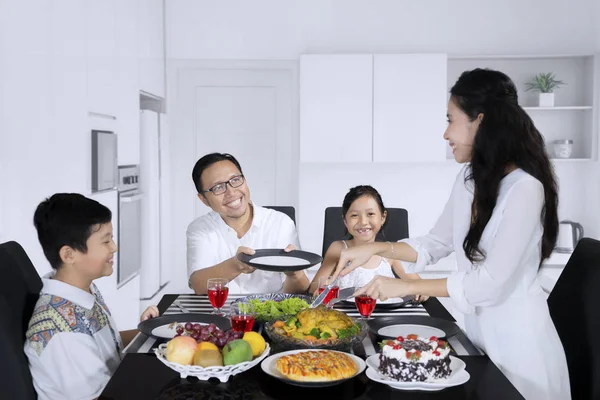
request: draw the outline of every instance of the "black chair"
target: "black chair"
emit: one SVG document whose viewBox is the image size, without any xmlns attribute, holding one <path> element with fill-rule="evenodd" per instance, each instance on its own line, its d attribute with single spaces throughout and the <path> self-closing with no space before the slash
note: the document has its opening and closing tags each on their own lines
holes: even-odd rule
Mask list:
<svg viewBox="0 0 600 400">
<path fill-rule="evenodd" d="M 13 241 L 0 244 L 0 353 L 2 357 L 0 363 L 2 372 L 0 376 L 0 386 L 2 390 L 2 398 L 11 399 L 37 399 L 29 368 L 28 361 L 23 349 L 27 327 L 42 288 L 42 282 L 32 263 L 22 247 L 17 243 Z"/>
<path fill-rule="evenodd" d="M 572 399 L 600 399 L 600 340 L 598 336 L 600 329 L 600 241 L 587 238 L 582 238 L 576 247 L 548 298 L 548 303 L 551 316 L 564 348 L 568 365 L 571 390 Z"/>
<path fill-rule="evenodd" d="M 409 234 L 408 223 L 408 214 L 407 210 L 399 208 L 388 208 L 387 213 L 386 224 L 376 237 L 376 241 L 395 241 L 408 238 Z M 349 239 L 350 237 L 347 233 L 343 222 L 342 207 L 329 207 L 325 209 L 324 229 L 322 255 L 324 257 L 327 250 L 333 241 L 340 240 Z"/>
<path fill-rule="evenodd" d="M 292 219 L 292 220 L 296 225 L 295 212 L 295 208 L 292 206 L 263 206 L 266 208 L 272 209 L 281 212 L 285 214 Z"/>
</svg>

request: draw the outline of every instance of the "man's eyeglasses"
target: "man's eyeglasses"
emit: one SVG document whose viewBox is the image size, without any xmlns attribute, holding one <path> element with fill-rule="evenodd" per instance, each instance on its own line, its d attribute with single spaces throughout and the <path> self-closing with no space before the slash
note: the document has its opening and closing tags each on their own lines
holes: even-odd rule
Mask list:
<svg viewBox="0 0 600 400">
<path fill-rule="evenodd" d="M 203 190 L 204 193 L 212 192 L 215 195 L 220 195 L 226 192 L 228 183 L 232 188 L 236 188 L 241 186 L 245 181 L 244 175 L 239 175 L 233 177 L 229 180 L 225 182 L 219 183 L 213 186 L 207 190 Z"/>
</svg>

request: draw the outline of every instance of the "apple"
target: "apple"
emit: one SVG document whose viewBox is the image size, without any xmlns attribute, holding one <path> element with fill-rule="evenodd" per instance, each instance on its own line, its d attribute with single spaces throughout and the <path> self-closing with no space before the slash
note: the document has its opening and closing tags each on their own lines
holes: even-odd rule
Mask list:
<svg viewBox="0 0 600 400">
<path fill-rule="evenodd" d="M 178 336 L 167 342 L 166 355 L 167 361 L 185 365 L 191 365 L 193 361 L 197 346 L 198 345 L 196 340 L 189 336 Z"/>
</svg>

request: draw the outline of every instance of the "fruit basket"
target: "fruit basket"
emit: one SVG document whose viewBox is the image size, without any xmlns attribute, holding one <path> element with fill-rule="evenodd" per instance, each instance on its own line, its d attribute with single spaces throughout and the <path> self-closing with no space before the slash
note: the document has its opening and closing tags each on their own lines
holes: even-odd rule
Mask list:
<svg viewBox="0 0 600 400">
<path fill-rule="evenodd" d="M 227 382 L 230 376 L 236 375 L 250 369 L 261 362 L 270 352 L 270 347 L 267 342 L 265 350 L 251 361 L 225 366 L 220 366 L 204 367 L 193 365 L 184 365 L 167 361 L 166 354 L 167 343 L 162 343 L 154 351 L 159 360 L 168 367 L 176 371 L 180 374 L 181 378 L 185 378 L 189 376 L 194 376 L 201 380 L 207 380 L 211 378 L 216 378 L 223 382 Z"/>
</svg>

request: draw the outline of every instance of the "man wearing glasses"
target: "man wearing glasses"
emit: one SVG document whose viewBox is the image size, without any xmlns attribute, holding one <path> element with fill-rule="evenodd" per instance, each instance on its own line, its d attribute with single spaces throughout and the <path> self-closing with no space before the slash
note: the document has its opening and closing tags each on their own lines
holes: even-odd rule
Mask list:
<svg viewBox="0 0 600 400">
<path fill-rule="evenodd" d="M 250 200 L 250 192 L 238 161 L 231 154 L 211 153 L 198 160 L 193 169 L 192 178 L 198 192 L 198 198 L 213 211 L 192 221 L 187 230 L 187 262 L 190 287 L 198 294 L 207 294 L 207 280 L 211 278 L 225 278 L 229 280 L 229 289 L 231 293 L 265 293 L 276 292 L 297 293 L 304 292 L 309 286 L 308 278 L 303 271 L 282 273 L 257 270 L 237 260 L 237 253 L 254 254 L 254 249 L 267 248 L 285 248 L 287 252 L 300 247 L 294 222 L 285 214 L 252 204 Z"/>
</svg>

